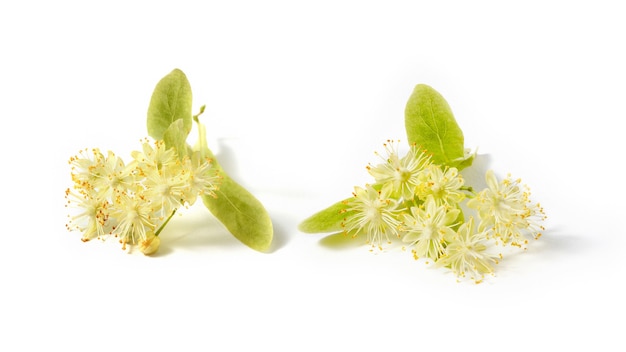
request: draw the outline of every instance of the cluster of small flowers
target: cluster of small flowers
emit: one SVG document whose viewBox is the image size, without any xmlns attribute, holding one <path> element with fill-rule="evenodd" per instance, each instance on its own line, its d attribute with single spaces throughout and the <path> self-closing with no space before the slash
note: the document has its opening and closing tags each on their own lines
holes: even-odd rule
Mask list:
<svg viewBox="0 0 626 352">
<path fill-rule="evenodd" d="M 69 221 L 66 227 L 71 231 L 77 230 L 83 232 L 82 241 L 88 241 L 94 238 L 104 239 L 109 236 L 118 237 L 124 251 L 127 245 L 138 245 L 143 254 L 151 254 L 157 251 L 160 243 L 159 233 L 179 207 L 191 205 L 196 201 L 198 195 L 215 195 L 221 177 L 217 173 L 210 159 L 202 159 L 197 152 L 190 157 L 179 158 L 174 149 L 167 149 L 162 140 L 151 143 L 147 140 L 142 140 L 142 151 L 132 151 L 133 161 L 126 165 L 123 160 L 110 151 L 105 155 L 98 149 L 84 150 L 69 160 L 74 189 L 66 189 L 67 207 L 75 207 L 80 210 L 73 216 L 68 215 Z"/>
<path fill-rule="evenodd" d="M 387 155 L 381 164 L 367 166 L 368 172 L 375 178 L 375 184 L 355 188 L 354 197 L 346 202 L 345 219 L 342 224 L 345 233 L 354 237 L 365 233 L 368 242 L 372 247 L 382 249 L 383 242 L 391 243 L 392 238 L 399 238 L 410 248 L 415 259 L 424 258 L 434 261 L 436 265 L 451 269 L 459 279 L 467 276 L 477 283 L 481 282 L 486 274 L 493 274 L 495 266 L 503 256 L 494 250 L 497 245 L 524 248 L 530 238 L 538 239 L 544 229 L 540 224 L 546 217 L 540 205 L 531 203 L 529 190 L 519 180 L 505 179 L 499 182 L 491 169 L 486 175 L 487 188 L 477 193 L 464 186 L 464 180 L 456 168 L 437 165 L 433 163 L 429 154 L 412 145 L 406 155 L 400 158 L 395 141 L 388 141 L 384 144 Z M 472 215 L 465 219 L 461 206 L 464 199 L 467 208 L 474 210 L 479 220 L 477 225 Z"/>
</svg>

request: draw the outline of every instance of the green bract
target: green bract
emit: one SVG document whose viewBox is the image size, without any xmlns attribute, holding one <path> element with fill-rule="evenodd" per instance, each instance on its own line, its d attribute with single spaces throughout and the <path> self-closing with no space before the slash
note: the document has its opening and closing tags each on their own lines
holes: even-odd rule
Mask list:
<svg viewBox="0 0 626 352">
<path fill-rule="evenodd" d="M 267 212 L 259 200 L 255 198 L 252 194 L 226 174 L 207 145 L 206 140 L 206 130 L 204 125 L 199 122 L 198 117 L 194 116 L 199 132 L 199 141 L 193 149 L 200 152 L 202 156 L 213 160 L 213 164 L 223 178 L 219 188 L 216 192 L 217 197 L 203 196 L 203 202 L 216 218 L 221 221 L 234 236 L 249 247 L 261 251 L 268 249 L 273 237 L 273 228 L 271 220 Z"/>
<path fill-rule="evenodd" d="M 256 250 L 263 251 L 268 249 L 271 243 L 273 235 L 273 229 L 271 219 L 262 204 L 248 191 L 222 172 L 223 178 L 220 188 L 216 191 L 217 197 L 203 196 L 203 201 L 205 205 L 217 219 L 221 221 L 226 227 L 235 237 L 248 246 Z"/>
<path fill-rule="evenodd" d="M 156 86 L 150 102 L 147 119 L 148 134 L 158 140 L 163 140 L 168 148 L 174 148 L 178 154 L 179 158 L 189 154 L 192 150 L 200 153 L 201 157 L 211 159 L 213 166 L 221 176 L 222 180 L 216 193 L 216 197 L 206 195 L 202 197 L 205 205 L 216 218 L 239 240 L 251 248 L 261 251 L 267 250 L 272 242 L 273 234 L 273 228 L 271 220 L 263 205 L 248 191 L 229 177 L 219 164 L 207 144 L 205 126 L 199 122 L 198 117 L 204 110 L 204 105 L 198 115 L 192 117 L 192 99 L 191 88 L 186 76 L 181 70 L 175 69 L 159 81 Z M 199 138 L 197 144 L 193 148 L 187 144 L 186 139 L 191 129 L 192 121 L 196 121 L 199 132 Z"/>
<path fill-rule="evenodd" d="M 406 132 L 409 143 L 419 146 L 432 154 L 432 160 L 437 164 L 461 169 L 470 165 L 473 157 L 465 155 L 464 138 L 462 131 L 458 125 L 447 102 L 436 90 L 425 84 L 419 84 L 415 88 L 407 103 L 405 111 L 405 122 Z"/>
<path fill-rule="evenodd" d="M 192 94 L 190 85 L 185 74 L 180 69 L 174 69 L 172 72 L 160 80 L 156 86 L 152 95 L 149 106 L 147 124 L 148 134 L 152 137 L 159 140 L 163 139 L 166 131 L 175 120 L 182 120 L 183 129 L 177 129 L 177 133 L 184 134 L 185 138 L 191 130 L 192 124 Z"/>
<path fill-rule="evenodd" d="M 347 202 L 350 199 L 347 199 L 336 203 L 327 208 L 316 213 L 302 222 L 299 226 L 299 230 L 306 233 L 326 233 L 339 231 L 343 230 L 341 225 L 346 215 Z"/>
</svg>

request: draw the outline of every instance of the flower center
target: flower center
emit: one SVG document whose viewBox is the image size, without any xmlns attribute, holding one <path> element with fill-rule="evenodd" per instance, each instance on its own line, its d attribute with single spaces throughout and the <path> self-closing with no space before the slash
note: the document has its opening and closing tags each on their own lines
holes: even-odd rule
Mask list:
<svg viewBox="0 0 626 352">
<path fill-rule="evenodd" d="M 372 207 L 367 210 L 366 217 L 369 221 L 374 222 L 380 220 L 381 216 L 380 212 L 376 207 Z"/>
<path fill-rule="evenodd" d="M 411 176 L 411 173 L 406 169 L 400 169 L 399 172 L 401 182 L 408 182 Z"/>
<path fill-rule="evenodd" d="M 435 237 L 433 235 L 436 233 L 437 229 L 431 224 L 430 224 L 426 226 L 423 231 L 423 239 L 426 240 L 431 240 Z"/>
</svg>

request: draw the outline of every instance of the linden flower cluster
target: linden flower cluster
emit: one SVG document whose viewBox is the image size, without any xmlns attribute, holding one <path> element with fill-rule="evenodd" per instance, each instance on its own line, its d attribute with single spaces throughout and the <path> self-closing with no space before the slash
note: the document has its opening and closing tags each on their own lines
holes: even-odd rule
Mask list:
<svg viewBox="0 0 626 352">
<path fill-rule="evenodd" d="M 521 180 L 506 179 L 499 181 L 491 170 L 486 173 L 487 188 L 477 193 L 473 192 L 472 188 L 464 186 L 464 180 L 456 168 L 437 165 L 432 162 L 429 154 L 412 145 L 405 156 L 399 157 L 395 141 L 388 141 L 384 146 L 387 154 L 379 165 L 367 165 L 367 170 L 375 180 L 373 184 L 355 188 L 352 198 L 346 201 L 345 218 L 342 224 L 345 233 L 354 237 L 364 234 L 372 248 L 382 249 L 383 242 L 391 243 L 393 238 L 399 239 L 410 248 L 415 259 L 422 258 L 434 261 L 436 265 L 451 269 L 459 279 L 467 276 L 477 283 L 481 282 L 486 274 L 493 274 L 495 265 L 502 257 L 495 246 L 511 246 L 524 248 L 530 238 L 538 239 L 544 229 L 539 223 L 546 218 L 540 205 L 531 203 L 529 189 L 521 184 Z M 476 213 L 477 219 L 470 215 L 466 220 L 460 205 L 467 199 L 465 206 Z"/>
<path fill-rule="evenodd" d="M 105 155 L 98 149 L 84 150 L 69 160 L 74 189 L 66 189 L 67 206 L 79 209 L 75 215 L 69 217 L 67 228 L 71 231 L 77 230 L 82 232 L 82 241 L 88 241 L 94 238 L 103 239 L 109 236 L 117 237 L 125 250 L 127 245 L 138 245 L 140 250 L 147 255 L 154 253 L 158 250 L 160 244 L 159 233 L 175 213 L 179 207 L 193 205 L 199 195 L 215 195 L 220 179 L 210 159 L 202 159 L 197 152 L 190 157 L 179 158 L 174 149 L 167 149 L 163 141 L 151 143 L 147 140 L 142 140 L 142 151 L 132 151 L 132 160 L 128 165 L 111 151 Z"/>
</svg>

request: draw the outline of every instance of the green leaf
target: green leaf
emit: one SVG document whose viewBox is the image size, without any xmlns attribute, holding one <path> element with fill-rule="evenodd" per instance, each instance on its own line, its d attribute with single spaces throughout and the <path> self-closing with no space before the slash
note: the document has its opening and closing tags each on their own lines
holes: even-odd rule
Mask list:
<svg viewBox="0 0 626 352">
<path fill-rule="evenodd" d="M 165 144 L 166 148 L 174 148 L 178 155 L 180 160 L 187 154 L 188 150 L 188 146 L 186 142 L 186 139 L 188 135 L 188 131 L 185 130 L 184 123 L 183 119 L 178 119 L 171 124 L 165 131 L 163 137 Z"/>
<path fill-rule="evenodd" d="M 268 249 L 273 239 L 273 226 L 270 216 L 260 201 L 244 188 L 228 176 L 216 159 L 213 153 L 208 147 L 206 139 L 206 129 L 204 124 L 200 123 L 196 115 L 195 120 L 198 128 L 199 138 L 193 150 L 200 153 L 201 157 L 211 159 L 218 172 L 223 178 L 219 188 L 216 192 L 217 197 L 203 196 L 203 202 L 209 210 L 229 231 L 235 237 L 250 248 L 260 251 L 264 251 Z"/>
<path fill-rule="evenodd" d="M 216 193 L 218 197 L 203 196 L 203 201 L 205 205 L 218 220 L 240 241 L 251 248 L 260 251 L 267 250 L 271 244 L 273 236 L 273 227 L 269 215 L 259 200 L 255 198 L 252 194 L 232 179 L 222 171 L 221 173 L 224 177 L 219 189 Z"/>
<path fill-rule="evenodd" d="M 299 230 L 305 233 L 324 233 L 342 231 L 343 229 L 341 225 L 345 218 L 350 213 L 345 210 L 348 208 L 347 201 L 353 198 L 349 198 L 338 202 L 323 210 L 319 211 L 303 221 L 298 227 Z"/>
<path fill-rule="evenodd" d="M 425 84 L 418 84 L 415 88 L 407 103 L 405 111 L 405 124 L 408 141 L 425 149 L 432 154 L 432 159 L 435 163 L 452 167 L 467 167 L 471 162 L 470 155 L 465 154 L 463 133 L 457 123 L 447 102 L 436 90 Z"/>
<path fill-rule="evenodd" d="M 192 122 L 192 94 L 190 85 L 185 74 L 180 69 L 175 69 L 158 82 L 151 97 L 147 115 L 147 124 L 148 134 L 155 139 L 159 140 L 163 139 L 166 131 L 172 123 L 178 120 L 182 120 L 182 130 L 186 137 L 191 130 Z"/>
</svg>

